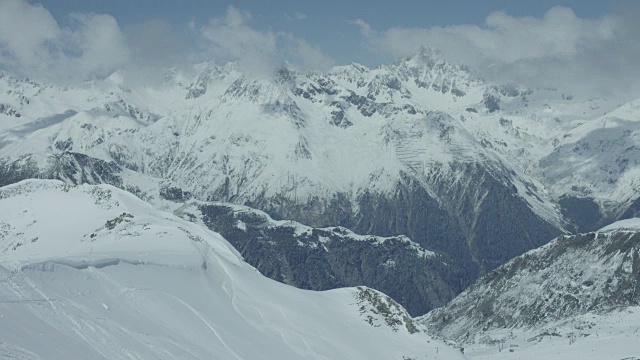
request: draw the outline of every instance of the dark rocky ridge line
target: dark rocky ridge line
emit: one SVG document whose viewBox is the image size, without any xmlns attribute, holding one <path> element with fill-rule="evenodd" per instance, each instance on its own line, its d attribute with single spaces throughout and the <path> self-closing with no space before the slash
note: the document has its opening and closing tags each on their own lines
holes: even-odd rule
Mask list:
<svg viewBox="0 0 640 360">
<path fill-rule="evenodd" d="M 383 292 L 405 307 L 411 315 L 416 316 L 443 305 L 467 286 L 471 274 L 465 274 L 462 266 L 454 259 L 442 254 L 427 251 L 404 236 L 383 237 L 368 235 L 358 235 L 343 227 L 313 228 L 291 221 L 275 221 L 263 212 L 246 207 L 228 204 L 194 202 L 175 212 L 180 216 L 192 220 L 201 219 L 207 227 L 225 237 L 243 256 L 246 261 L 255 267 L 264 275 L 281 282 L 305 289 L 322 290 L 352 286 L 367 286 Z"/>
<path fill-rule="evenodd" d="M 526 251 L 544 244 L 565 231 L 540 218 L 521 197 L 517 196 L 515 187 L 506 176 L 501 178 L 480 165 L 459 163 L 452 165 L 464 180 L 452 184 L 447 176 L 434 167 L 428 178 L 421 181 L 416 175 L 405 173 L 393 192 L 389 194 L 365 191 L 352 200 L 351 194 L 339 193 L 328 199 L 314 198 L 302 203 L 293 201 L 286 196 L 263 198 L 243 202 L 248 206 L 265 211 L 277 219 L 297 221 L 314 227 L 343 226 L 358 233 L 385 236 L 405 235 L 422 246 L 455 258 L 472 277 L 467 281 L 473 281 L 478 277 Z"/>
<path fill-rule="evenodd" d="M 61 180 L 73 185 L 84 184 L 101 184 L 99 183 L 109 184 L 118 187 L 123 187 L 122 180 L 120 174 L 122 170 L 117 164 L 94 158 L 84 154 L 66 151 L 56 154 L 40 155 L 27 155 L 13 161 L 9 161 L 5 159 L 0 159 L 0 186 L 6 186 L 27 179 L 36 178 Z M 38 160 L 43 161 L 47 164 L 43 167 L 38 165 Z M 43 157 L 43 159 L 36 159 L 37 156 Z"/>
</svg>

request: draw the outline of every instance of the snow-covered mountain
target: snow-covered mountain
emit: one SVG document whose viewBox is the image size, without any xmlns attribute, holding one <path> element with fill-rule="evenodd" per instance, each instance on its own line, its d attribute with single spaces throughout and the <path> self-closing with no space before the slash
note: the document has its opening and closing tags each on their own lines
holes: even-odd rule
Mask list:
<svg viewBox="0 0 640 360">
<path fill-rule="evenodd" d="M 435 51 L 426 50 L 396 63 L 372 69 L 356 64 L 337 67 L 324 74 L 283 67 L 269 79 L 249 77 L 233 65 L 201 64 L 188 71 L 171 69 L 162 84 L 141 86 L 129 83 L 124 72 L 72 89 L 3 74 L 0 78 L 0 186 L 33 177 L 61 179 L 69 183 L 109 183 L 154 203 L 163 204 L 159 190 L 165 184 L 200 201 L 220 201 L 248 206 L 265 211 L 276 220 L 293 220 L 316 228 L 343 226 L 357 233 L 386 237 L 404 235 L 422 247 L 453 259 L 466 284 L 499 265 L 570 230 L 592 230 L 594 226 L 633 215 L 638 209 L 637 123 L 640 113 L 634 102 L 624 105 L 606 99 L 581 99 L 554 89 L 534 89 L 486 82 L 464 66 L 450 64 Z M 460 284 L 449 283 L 445 292 L 456 292 Z"/>
<path fill-rule="evenodd" d="M 514 259 L 483 277 L 444 307 L 431 312 L 419 320 L 440 337 L 456 341 L 462 346 L 474 348 L 478 352 L 489 352 L 514 346 L 510 351 L 544 359 L 541 352 L 548 348 L 550 354 L 562 348 L 566 358 L 570 358 L 569 353 L 583 351 L 586 358 L 631 358 L 640 354 L 640 234 L 640 218 L 618 221 L 593 233 L 559 237 L 543 247 L 528 252 Z M 565 345 L 574 345 L 574 350 Z"/>
<path fill-rule="evenodd" d="M 575 127 L 563 134 L 562 139 L 551 153 L 540 160 L 538 170 L 543 181 L 553 185 L 553 190 L 560 198 L 560 202 L 566 204 L 566 209 L 571 211 L 566 215 L 581 229 L 591 231 L 610 223 L 612 219 L 627 218 L 640 215 L 638 204 L 640 190 L 640 101 L 636 100 L 626 104 L 593 120 L 575 122 Z"/>
<path fill-rule="evenodd" d="M 276 359 L 350 359 L 396 358 L 401 359 L 464 358 L 461 352 L 427 336 L 423 327 L 412 320 L 403 308 L 382 293 L 364 287 L 339 289 L 325 292 L 304 291 L 268 279 L 244 262 L 236 250 L 219 235 L 193 223 L 154 208 L 131 194 L 107 185 L 70 186 L 59 181 L 28 180 L 0 188 L 0 357 L 14 359 L 206 359 Z"/>
</svg>

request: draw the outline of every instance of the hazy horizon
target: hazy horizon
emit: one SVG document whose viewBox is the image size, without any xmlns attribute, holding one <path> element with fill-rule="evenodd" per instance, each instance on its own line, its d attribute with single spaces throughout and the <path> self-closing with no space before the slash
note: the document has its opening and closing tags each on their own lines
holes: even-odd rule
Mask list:
<svg viewBox="0 0 640 360">
<path fill-rule="evenodd" d="M 234 60 L 245 73 L 266 74 L 285 63 L 308 69 L 324 71 L 334 66 L 355 62 L 374 67 L 417 52 L 423 46 L 440 50 L 448 61 L 468 66 L 490 80 L 539 87 L 555 87 L 589 94 L 633 98 L 640 97 L 640 28 L 632 17 L 639 5 L 629 1 L 541 1 L 534 4 L 508 1 L 473 2 L 469 1 L 437 2 L 400 1 L 339 4 L 335 2 L 309 3 L 289 1 L 279 2 L 221 1 L 213 3 L 194 0 L 178 3 L 168 1 L 114 2 L 88 1 L 48 1 L 0 0 L 0 69 L 19 74 L 70 82 L 104 78 L 118 69 L 140 74 L 160 73 L 170 67 L 185 68 L 202 61 L 211 61 L 221 64 Z"/>
</svg>

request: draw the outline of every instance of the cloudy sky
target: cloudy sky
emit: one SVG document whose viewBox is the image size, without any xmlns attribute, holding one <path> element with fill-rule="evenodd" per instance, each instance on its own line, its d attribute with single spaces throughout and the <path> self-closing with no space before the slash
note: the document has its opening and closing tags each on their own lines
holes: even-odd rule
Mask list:
<svg viewBox="0 0 640 360">
<path fill-rule="evenodd" d="M 104 76 L 118 69 L 132 69 L 139 73 L 151 72 L 171 66 L 183 66 L 207 60 L 219 62 L 237 61 L 245 71 L 262 75 L 285 62 L 315 70 L 326 70 L 332 66 L 354 62 L 375 66 L 415 53 L 423 46 L 438 48 L 451 62 L 466 64 L 491 80 L 524 83 L 531 86 L 556 86 L 584 92 L 627 94 L 640 98 L 640 23 L 634 18 L 640 11 L 639 1 L 576 0 L 572 1 L 525 0 L 371 1 L 325 1 L 263 0 L 259 1 L 155 0 L 126 1 L 122 0 L 0 0 L 0 68 L 32 76 L 84 80 Z"/>
</svg>

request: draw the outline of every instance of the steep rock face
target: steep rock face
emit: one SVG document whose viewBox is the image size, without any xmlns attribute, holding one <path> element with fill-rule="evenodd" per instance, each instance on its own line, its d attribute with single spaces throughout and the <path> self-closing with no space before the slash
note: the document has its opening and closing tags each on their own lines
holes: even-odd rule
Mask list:
<svg viewBox="0 0 640 360">
<path fill-rule="evenodd" d="M 457 181 L 451 182 L 450 178 L 436 171 L 430 174 L 429 182 L 443 201 L 450 216 L 455 219 L 466 242 L 468 253 L 477 265 L 481 267 L 482 272 L 489 271 L 532 248 L 545 244 L 548 240 L 561 234 L 561 225 L 552 223 L 540 215 L 546 210 L 533 211 L 530 204 L 517 195 L 517 184 L 527 189 L 536 187 L 531 183 L 518 183 L 517 178 L 507 171 L 491 171 L 494 169 L 472 164 L 453 164 Z"/>
<path fill-rule="evenodd" d="M 302 204 L 293 201 L 283 196 L 272 199 L 262 199 L 257 202 L 247 202 L 250 206 L 264 209 L 278 219 L 291 219 L 317 227 L 336 225 L 349 228 L 359 233 L 386 236 L 407 235 L 418 243 L 429 248 L 454 255 L 459 258 L 471 259 L 464 247 L 464 235 L 454 233 L 458 226 L 450 217 L 446 210 L 423 185 L 413 177 L 403 175 L 402 180 L 397 183 L 392 191 L 388 193 L 364 190 L 354 198 L 351 193 L 339 193 L 327 200 L 322 198 L 314 198 Z"/>
<path fill-rule="evenodd" d="M 260 211 L 236 205 L 212 203 L 191 203 L 175 212 L 186 219 L 201 218 L 206 226 L 222 235 L 236 247 L 246 261 L 253 265 L 263 274 L 276 280 L 304 289 L 323 290 L 342 287 L 363 285 L 376 288 L 386 293 L 402 305 L 413 315 L 419 315 L 444 304 L 468 285 L 469 274 L 464 272 L 463 267 L 457 260 L 426 250 L 405 236 L 385 237 L 358 235 L 343 227 L 313 228 L 290 221 L 277 221 Z"/>
<path fill-rule="evenodd" d="M 349 228 L 359 233 L 385 236 L 406 235 L 424 247 L 446 254 L 460 261 L 469 273 L 480 273 L 491 270 L 512 258 L 561 234 L 561 225 L 548 220 L 532 210 L 531 205 L 517 195 L 517 190 L 509 177 L 502 174 L 497 175 L 477 164 L 452 164 L 452 169 L 438 169 L 434 166 L 421 180 L 412 174 L 403 174 L 393 191 L 384 193 L 366 190 L 355 196 L 348 193 L 339 193 L 328 200 L 317 197 L 301 204 L 285 196 L 270 198 L 263 197 L 245 203 L 249 206 L 265 210 L 278 219 L 291 219 L 318 227 L 337 225 Z"/>
<path fill-rule="evenodd" d="M 587 232 L 596 230 L 612 220 L 606 217 L 602 212 L 600 205 L 593 198 L 585 197 L 563 196 L 558 201 L 563 214 L 569 223 L 573 232 Z"/>
<path fill-rule="evenodd" d="M 621 216 L 620 218 L 623 219 L 627 219 L 636 217 L 640 217 L 640 197 L 639 197 L 629 206 Z"/>
<path fill-rule="evenodd" d="M 8 161 L 0 158 L 0 186 L 9 185 L 27 179 L 33 178 L 63 180 L 71 184 L 99 184 L 103 183 L 122 187 L 121 170 L 115 163 L 93 158 L 81 153 L 69 152 L 41 156 L 35 155 L 26 155 L 14 161 Z"/>
<path fill-rule="evenodd" d="M 589 313 L 604 314 L 640 304 L 640 221 L 636 218 L 615 223 L 597 232 L 561 237 L 538 249 L 525 253 L 481 278 L 446 306 L 431 312 L 421 320 L 442 337 L 464 342 L 473 342 L 483 337 L 483 334 L 505 329 L 532 328 L 542 329 L 546 325 L 561 321 L 566 321 Z"/>
</svg>

